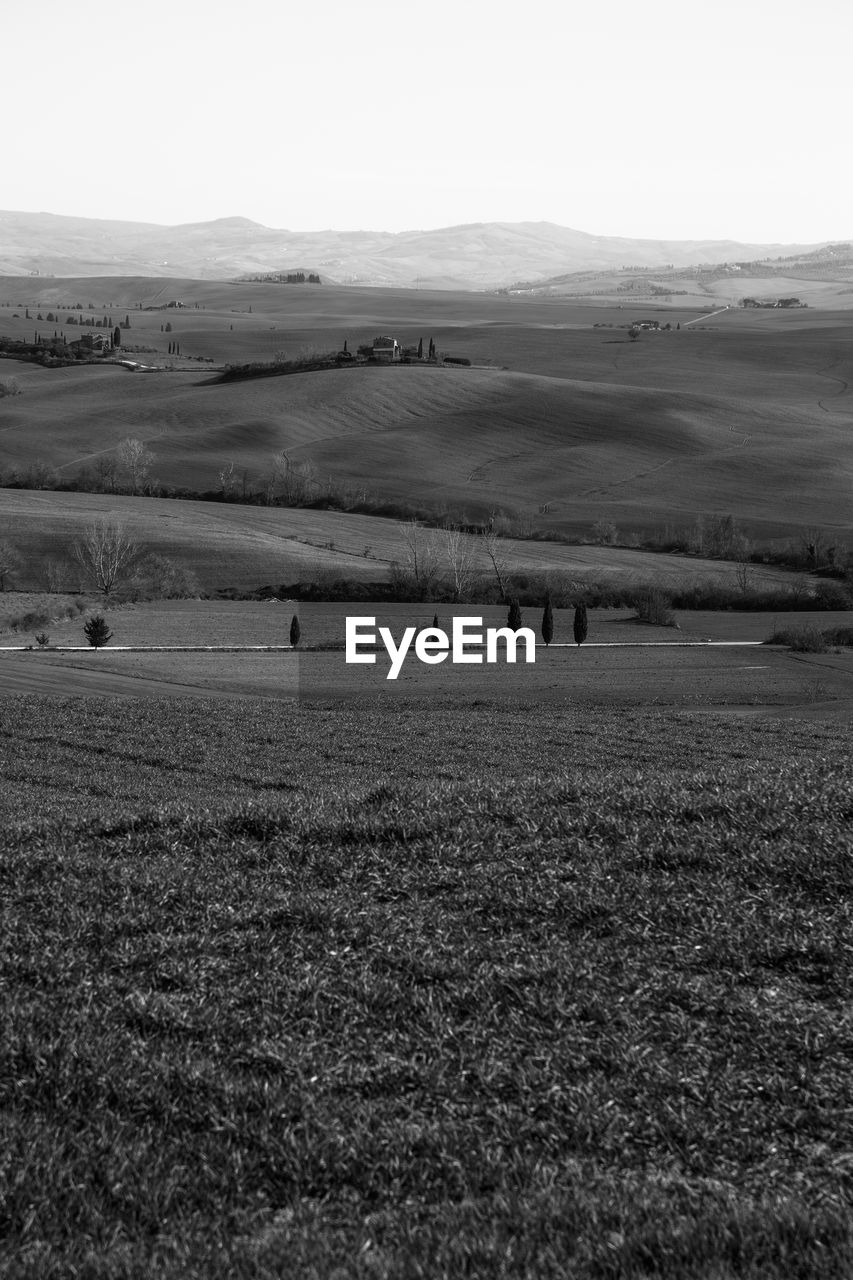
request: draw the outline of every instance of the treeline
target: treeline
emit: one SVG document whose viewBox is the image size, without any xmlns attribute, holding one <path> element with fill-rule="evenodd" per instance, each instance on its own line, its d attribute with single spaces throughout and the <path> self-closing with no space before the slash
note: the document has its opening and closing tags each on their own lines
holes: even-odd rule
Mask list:
<svg viewBox="0 0 853 1280">
<path fill-rule="evenodd" d="M 307 356 L 269 362 L 254 361 L 238 365 L 228 364 L 214 381 L 222 383 L 249 379 L 317 371 L 347 367 L 348 361 L 339 357 L 338 353 L 313 353 Z"/>
<path fill-rule="evenodd" d="M 453 522 L 466 533 L 479 534 L 489 527 L 505 538 L 553 542 L 563 545 L 591 544 L 635 550 L 694 555 L 736 564 L 741 587 L 748 588 L 752 566 L 773 566 L 853 585 L 853 575 L 848 548 L 820 527 L 807 527 L 784 545 L 755 545 L 732 515 L 698 515 L 691 526 L 664 525 L 659 528 L 622 534 L 611 521 L 597 520 L 585 537 L 572 536 L 484 507 L 481 518 L 461 519 L 442 505 L 391 498 L 371 493 L 365 486 L 351 487 L 328 476 L 320 478 L 311 462 L 292 463 L 284 449 L 271 456 L 267 470 L 258 475 L 232 461 L 218 468 L 215 487 L 196 489 L 164 484 L 151 474 L 157 457 L 139 441 L 127 438 L 110 454 L 103 454 L 71 474 L 63 474 L 42 461 L 0 468 L 0 487 L 156 497 L 176 500 L 228 502 L 243 505 L 308 508 L 374 516 L 417 523 L 437 530 Z M 734 604 L 695 604 L 676 607 L 730 607 Z M 848 608 L 842 603 L 828 607 Z"/>
<path fill-rule="evenodd" d="M 74 364 L 96 362 L 94 349 L 84 345 L 70 346 L 63 337 L 56 335 L 50 339 L 39 335 L 38 340 L 31 342 L 0 336 L 0 354 L 27 362 L 37 363 L 46 367 L 59 367 Z"/>
<path fill-rule="evenodd" d="M 33 570 L 32 558 L 23 547 L 5 539 L 0 539 L 0 591 L 12 590 L 20 580 L 35 580 L 41 590 L 50 595 L 78 596 L 91 591 L 120 603 L 151 599 L 197 597 L 202 594 L 196 576 L 189 566 L 138 543 L 128 535 L 123 526 L 104 518 L 85 527 L 64 553 L 41 557 Z M 49 611 L 35 616 L 31 610 L 6 618 L 5 626 L 13 630 L 30 630 L 49 621 Z"/>
<path fill-rule="evenodd" d="M 491 576 L 483 573 L 471 581 L 458 599 L 450 577 L 439 578 L 427 598 L 404 573 L 395 572 L 387 579 L 368 581 L 340 576 L 331 571 L 321 571 L 311 580 L 267 585 L 251 590 L 235 586 L 221 588 L 214 593 L 219 599 L 252 599 L 285 598 L 307 602 L 423 603 L 426 598 L 439 604 L 498 605 L 516 599 L 522 607 L 537 607 L 549 591 L 554 608 L 572 608 L 581 602 L 591 609 L 632 609 L 645 620 L 671 626 L 674 610 L 785 612 L 841 611 L 853 607 L 853 596 L 838 583 L 821 583 L 814 595 L 794 584 L 776 589 L 726 587 L 718 582 L 697 583 L 670 591 L 650 581 L 618 582 L 606 578 L 575 576 L 557 571 L 529 572 L 507 572 L 502 590 Z"/>
<path fill-rule="evenodd" d="M 340 352 L 316 353 L 290 359 L 279 359 L 272 361 L 254 361 L 237 365 L 228 364 L 214 381 L 224 383 L 243 380 L 346 368 L 358 365 L 372 364 L 384 368 L 399 364 L 453 365 L 470 367 L 471 362 L 469 358 L 444 355 L 439 357 L 432 348 L 427 358 L 417 353 L 418 348 L 406 348 L 399 360 L 392 362 L 378 361 L 373 354 L 373 347 L 368 345 L 360 346 L 355 355 L 348 351 L 346 342 Z"/>
<path fill-rule="evenodd" d="M 247 282 L 286 284 L 302 284 L 306 283 L 320 285 L 322 281 L 318 273 L 306 273 L 302 271 L 286 273 L 278 272 L 240 276 L 239 282 Z"/>
</svg>

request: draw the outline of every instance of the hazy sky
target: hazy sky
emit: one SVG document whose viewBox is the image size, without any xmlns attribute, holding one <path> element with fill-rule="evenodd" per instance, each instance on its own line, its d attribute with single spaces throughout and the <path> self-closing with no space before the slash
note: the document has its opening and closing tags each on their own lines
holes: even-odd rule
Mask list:
<svg viewBox="0 0 853 1280">
<path fill-rule="evenodd" d="M 405 0 L 176 0 L 80 7 L 66 0 L 0 0 L 4 56 L 0 208 L 177 224 L 239 214 L 278 228 L 404 230 L 479 221 L 549 221 L 604 235 L 801 242 L 853 237 L 853 178 L 850 171 L 850 70 L 853 0 Z"/>
</svg>

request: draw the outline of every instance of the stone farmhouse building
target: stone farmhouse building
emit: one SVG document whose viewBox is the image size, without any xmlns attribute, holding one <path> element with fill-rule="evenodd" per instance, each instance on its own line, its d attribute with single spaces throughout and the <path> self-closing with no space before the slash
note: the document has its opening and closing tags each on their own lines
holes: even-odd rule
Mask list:
<svg viewBox="0 0 853 1280">
<path fill-rule="evenodd" d="M 394 337 L 382 335 L 374 339 L 372 350 L 372 357 L 377 360 L 390 363 L 401 360 L 402 351 L 400 345 Z"/>
</svg>

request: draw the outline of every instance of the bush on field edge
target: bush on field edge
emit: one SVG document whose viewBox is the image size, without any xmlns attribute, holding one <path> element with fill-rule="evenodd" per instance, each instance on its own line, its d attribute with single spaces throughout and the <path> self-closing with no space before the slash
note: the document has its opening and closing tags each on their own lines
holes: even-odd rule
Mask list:
<svg viewBox="0 0 853 1280">
<path fill-rule="evenodd" d="M 785 646 L 795 652 L 814 653 L 824 653 L 833 647 L 853 647 L 853 627 L 840 627 L 827 629 L 823 631 L 812 625 L 797 627 L 775 630 L 763 643 Z"/>
</svg>

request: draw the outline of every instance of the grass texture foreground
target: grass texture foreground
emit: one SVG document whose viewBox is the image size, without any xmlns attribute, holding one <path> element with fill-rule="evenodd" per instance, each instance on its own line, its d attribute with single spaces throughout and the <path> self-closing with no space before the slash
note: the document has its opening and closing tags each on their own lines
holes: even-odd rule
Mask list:
<svg viewBox="0 0 853 1280">
<path fill-rule="evenodd" d="M 0 1275 L 22 1280 L 241 1277 L 526 1277 L 838 1280 L 853 1273 L 853 1027 L 850 1016 L 853 773 L 845 733 L 829 726 L 728 721 L 655 713 L 587 715 L 582 726 L 554 709 L 439 708 L 429 722 L 402 706 L 346 710 L 144 704 L 135 718 L 92 701 L 11 703 L 0 733 L 3 829 L 0 1019 Z M 422 728 L 408 778 L 399 753 L 415 722 Z M 27 821 L 25 812 L 56 810 L 60 786 L 68 798 L 63 816 Z M 101 753 L 103 793 L 92 792 L 92 762 Z"/>
</svg>

